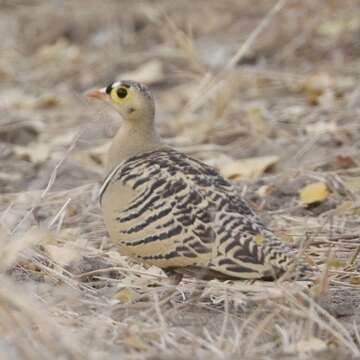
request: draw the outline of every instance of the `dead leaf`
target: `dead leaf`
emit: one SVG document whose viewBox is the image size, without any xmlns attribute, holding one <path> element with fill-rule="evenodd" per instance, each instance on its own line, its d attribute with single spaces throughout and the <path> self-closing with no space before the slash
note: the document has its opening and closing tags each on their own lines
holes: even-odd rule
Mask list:
<svg viewBox="0 0 360 360">
<path fill-rule="evenodd" d="M 352 157 L 348 155 L 340 155 L 336 156 L 336 164 L 338 168 L 345 169 L 355 167 L 359 166 L 358 165 Z"/>
<path fill-rule="evenodd" d="M 114 298 L 120 302 L 121 303 L 130 303 L 135 299 L 137 295 L 135 291 L 131 289 L 127 288 L 123 288 L 114 295 Z"/>
<path fill-rule="evenodd" d="M 307 95 L 308 101 L 311 105 L 321 105 L 326 108 L 332 107 L 336 101 L 337 97 L 341 96 L 354 85 L 354 80 L 349 77 L 333 77 L 335 75 L 324 72 L 313 74 L 308 77 L 297 87 L 299 91 L 304 93 Z"/>
<path fill-rule="evenodd" d="M 145 83 L 149 85 L 161 82 L 164 78 L 164 74 L 162 62 L 158 60 L 152 60 L 142 65 L 133 71 L 121 74 L 121 78 L 126 79 L 131 79 L 136 81 Z"/>
<path fill-rule="evenodd" d="M 148 347 L 144 341 L 137 335 L 127 335 L 129 336 L 125 336 L 124 341 L 127 346 L 138 351 L 143 351 L 147 350 Z"/>
<path fill-rule="evenodd" d="M 340 269 L 344 268 L 346 265 L 346 263 L 340 259 L 332 258 L 333 259 L 329 259 L 328 264 L 329 268 Z"/>
<path fill-rule="evenodd" d="M 360 192 L 360 177 L 344 177 L 343 180 L 345 186 L 347 190 L 348 190 L 355 193 L 358 192 Z"/>
<path fill-rule="evenodd" d="M 301 340 L 296 344 L 295 349 L 296 352 L 304 353 L 309 352 L 314 352 L 323 351 L 327 349 L 327 344 L 322 340 L 318 338 L 314 337 L 310 337 L 310 338 L 302 340 Z"/>
<path fill-rule="evenodd" d="M 300 190 L 300 200 L 303 205 L 308 205 L 316 203 L 321 202 L 327 199 L 329 195 L 329 191 L 325 183 L 321 182 L 318 182 L 307 185 L 304 188 Z"/>
<path fill-rule="evenodd" d="M 269 195 L 274 191 L 274 187 L 270 185 L 263 185 L 255 192 L 261 197 L 265 197 Z"/>
<path fill-rule="evenodd" d="M 0 256 L 0 263 L 2 271 L 10 267 L 17 262 L 20 258 L 21 252 L 32 247 L 42 241 L 49 236 L 49 232 L 37 227 L 33 227 L 29 230 L 24 233 L 20 238 L 10 240 L 7 229 L 0 225 L 0 244 L 2 249 Z"/>
<path fill-rule="evenodd" d="M 111 143 L 107 143 L 105 144 L 89 150 L 89 155 L 90 157 L 96 164 L 105 166 L 106 160 L 106 159 L 110 144 Z"/>
<path fill-rule="evenodd" d="M 276 156 L 262 156 L 264 157 L 259 157 L 243 159 L 236 160 L 223 166 L 220 171 L 223 176 L 233 180 L 244 179 L 253 179 L 258 177 L 262 175 L 265 171 L 278 162 L 279 158 Z"/>
<path fill-rule="evenodd" d="M 7 182 L 14 183 L 15 183 L 21 180 L 22 178 L 21 174 L 11 174 L 3 172 L 0 172 L 0 182 L 7 183 Z"/>
<path fill-rule="evenodd" d="M 307 77 L 301 85 L 301 90 L 306 94 L 308 98 L 308 102 L 312 105 L 318 105 L 321 97 L 327 92 L 335 87 L 335 83 L 333 78 L 327 73 L 318 73 Z"/>
<path fill-rule="evenodd" d="M 66 210 L 66 213 L 68 217 L 72 217 L 77 215 L 78 213 L 78 209 L 76 207 L 72 206 L 68 206 Z"/>
<path fill-rule="evenodd" d="M 10 143 L 16 145 L 23 146 L 35 141 L 43 130 L 45 125 L 41 121 L 33 120 L 26 122 L 21 119 L 17 122 L 16 118 L 12 119 L 10 117 L 10 122 L 0 125 L 0 142 Z"/>
<path fill-rule="evenodd" d="M 271 129 L 270 128 L 268 120 L 266 114 L 266 109 L 263 107 L 259 105 L 254 105 L 252 106 L 251 106 L 247 109 L 245 114 L 244 121 L 247 121 L 250 127 L 253 134 L 260 135 L 265 135 L 265 136 L 269 134 Z"/>
<path fill-rule="evenodd" d="M 311 135 L 320 135 L 326 133 L 334 133 L 338 131 L 338 127 L 336 123 L 337 122 L 333 122 L 327 121 L 328 122 L 322 121 L 318 121 L 315 123 L 306 125 L 305 128 L 306 132 Z"/>
<path fill-rule="evenodd" d="M 106 162 L 107 154 L 109 147 L 110 143 L 106 143 L 106 144 L 90 149 L 77 151 L 72 154 L 71 158 L 76 160 L 77 161 L 82 165 L 86 167 L 92 168 L 101 166 L 105 166 Z"/>
<path fill-rule="evenodd" d="M 339 204 L 336 208 L 336 214 L 339 215 L 353 215 L 359 212 L 359 210 L 355 205 L 353 201 L 347 200 Z"/>
<path fill-rule="evenodd" d="M 76 130 L 71 130 L 56 136 L 55 135 L 52 139 L 52 145 L 55 147 L 66 147 L 70 145 L 77 137 L 78 135 L 78 131 Z"/>
<path fill-rule="evenodd" d="M 295 238 L 292 235 L 282 231 L 283 232 L 276 233 L 276 235 L 280 240 L 282 242 L 288 244 L 295 244 L 296 242 Z"/>
<path fill-rule="evenodd" d="M 321 23 L 318 29 L 318 34 L 329 37 L 340 37 L 343 33 L 356 31 L 360 29 L 360 22 L 359 18 L 355 16 L 356 17 L 341 18 L 328 20 Z"/>
<path fill-rule="evenodd" d="M 225 154 L 221 153 L 216 153 L 218 154 L 211 155 L 207 155 L 207 154 L 204 156 L 204 160 L 206 163 L 207 164 L 218 169 L 220 169 L 226 165 L 229 164 L 233 163 L 234 159 L 231 157 Z"/>
<path fill-rule="evenodd" d="M 352 276 L 351 277 L 351 284 L 356 285 L 360 285 L 360 276 L 354 275 Z"/>
<path fill-rule="evenodd" d="M 48 245 L 43 245 L 43 247 L 45 251 L 51 259 L 57 263 L 62 266 L 66 266 L 75 261 L 81 258 L 78 250 L 75 248 L 68 245 L 60 246 L 62 245 L 58 245 L 46 244 Z"/>
<path fill-rule="evenodd" d="M 48 144 L 42 143 L 32 143 L 27 146 L 15 146 L 14 149 L 17 159 L 22 160 L 29 161 L 35 164 L 39 164 L 43 163 L 49 158 L 50 154 L 50 148 Z"/>
<path fill-rule="evenodd" d="M 48 109 L 56 107 L 60 105 L 60 103 L 61 103 L 59 98 L 52 94 L 46 94 L 36 99 L 36 101 L 34 103 L 34 107 L 40 109 Z"/>
<path fill-rule="evenodd" d="M 48 44 L 43 46 L 38 50 L 37 55 L 41 61 L 46 62 L 57 62 L 61 61 L 72 62 L 76 62 L 80 60 L 81 56 L 81 52 L 79 47 L 70 43 L 65 38 L 59 38 L 55 43 L 48 45 Z"/>
</svg>

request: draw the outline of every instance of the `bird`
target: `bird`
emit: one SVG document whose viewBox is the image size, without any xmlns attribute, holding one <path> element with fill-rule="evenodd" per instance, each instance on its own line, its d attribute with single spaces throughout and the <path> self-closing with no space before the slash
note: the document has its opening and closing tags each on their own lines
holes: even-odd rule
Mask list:
<svg viewBox="0 0 360 360">
<path fill-rule="evenodd" d="M 155 125 L 155 100 L 148 86 L 132 80 L 120 80 L 112 83 L 105 87 L 87 92 L 88 97 L 104 101 L 114 109 L 122 120 L 120 128 L 113 139 L 107 155 L 107 173 L 99 192 L 99 199 L 105 225 L 111 239 L 120 253 L 146 266 L 156 266 L 162 269 L 172 283 L 177 284 L 181 281 L 184 275 L 206 280 L 216 279 L 223 280 L 277 280 L 294 268 L 296 260 L 293 249 L 281 242 L 244 200 L 235 185 L 223 177 L 212 167 L 165 144 L 158 134 Z"/>
</svg>

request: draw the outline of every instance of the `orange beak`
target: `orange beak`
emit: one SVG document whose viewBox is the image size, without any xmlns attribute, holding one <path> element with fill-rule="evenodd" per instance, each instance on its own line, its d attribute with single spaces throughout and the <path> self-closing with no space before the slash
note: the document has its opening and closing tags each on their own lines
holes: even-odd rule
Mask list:
<svg viewBox="0 0 360 360">
<path fill-rule="evenodd" d="M 92 98 L 102 100 L 106 100 L 107 96 L 105 87 L 101 89 L 88 91 L 85 95 L 90 98 Z"/>
</svg>

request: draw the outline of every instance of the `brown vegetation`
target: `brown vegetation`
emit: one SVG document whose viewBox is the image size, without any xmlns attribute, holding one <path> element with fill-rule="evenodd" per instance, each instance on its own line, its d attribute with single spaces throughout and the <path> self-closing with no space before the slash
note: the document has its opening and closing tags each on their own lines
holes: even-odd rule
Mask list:
<svg viewBox="0 0 360 360">
<path fill-rule="evenodd" d="M 303 358 L 336 359 L 360 356 L 360 217 L 360 84 L 360 6 L 356 0 L 295 1 L 205 0 L 183 1 L 78 0 L 74 1 L 6 1 L 0 1 L 0 111 L 0 264 L 2 271 L 0 286 L 0 359 L 166 359 L 199 358 L 288 359 Z M 188 279 L 179 286 L 170 306 L 158 301 L 168 287 L 163 273 L 156 268 L 145 269 L 121 256 L 111 244 L 104 229 L 97 202 L 97 191 L 103 175 L 103 160 L 107 144 L 119 124 L 116 115 L 99 105 L 89 104 L 83 95 L 83 91 L 123 78 L 131 78 L 148 83 L 156 94 L 158 129 L 169 144 L 209 163 L 235 182 L 246 199 L 268 222 L 281 239 L 304 250 L 310 261 L 321 265 L 322 272 L 318 286 L 309 291 L 303 283 L 200 282 Z"/>
</svg>

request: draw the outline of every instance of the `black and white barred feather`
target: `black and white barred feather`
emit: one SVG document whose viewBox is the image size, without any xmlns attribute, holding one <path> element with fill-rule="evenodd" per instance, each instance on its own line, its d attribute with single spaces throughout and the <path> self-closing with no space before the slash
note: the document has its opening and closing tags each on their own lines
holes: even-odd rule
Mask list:
<svg viewBox="0 0 360 360">
<path fill-rule="evenodd" d="M 189 272 L 193 275 L 203 278 L 248 279 L 274 279 L 286 272 L 293 261 L 293 251 L 278 240 L 246 204 L 240 196 L 236 188 L 209 166 L 173 149 L 166 148 L 132 157 L 118 165 L 106 178 L 100 192 L 100 203 L 107 202 L 106 206 L 111 207 L 111 196 L 105 199 L 104 195 L 111 186 L 120 185 L 123 192 L 130 191 L 132 195 L 119 212 L 114 209 L 111 221 L 116 224 L 113 228 L 112 237 L 116 236 L 120 251 L 145 263 L 185 273 Z"/>
</svg>

